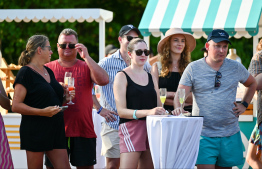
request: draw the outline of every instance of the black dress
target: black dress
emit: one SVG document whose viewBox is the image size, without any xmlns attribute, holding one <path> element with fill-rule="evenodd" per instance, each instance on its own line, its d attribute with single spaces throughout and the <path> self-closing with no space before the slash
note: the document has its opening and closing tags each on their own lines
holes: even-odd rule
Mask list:
<svg viewBox="0 0 262 169">
<path fill-rule="evenodd" d="M 48 151 L 54 149 L 66 149 L 65 134 L 63 112 L 60 112 L 52 117 L 37 116 L 31 115 L 22 115 L 20 130 L 21 149 L 37 152 Z M 63 93 L 64 91 L 62 87 L 56 80 L 52 70 L 47 67 L 45 67 L 48 72 L 50 76 L 50 83 L 47 82 L 43 77 L 28 66 L 23 66 L 18 73 L 15 81 L 13 86 L 15 87 L 16 84 L 21 84 L 26 88 L 27 92 L 23 103 L 31 107 L 43 109 L 49 106 L 53 106 L 57 105 L 61 106 L 63 101 Z"/>
<path fill-rule="evenodd" d="M 159 77 L 159 88 L 166 88 L 168 92 L 176 92 L 178 87 L 181 76 L 179 73 L 180 72 L 169 72 L 169 74 L 167 76 L 163 77 Z M 164 108 L 167 110 L 171 110 L 170 111 L 174 110 L 174 107 L 173 106 L 165 105 L 164 104 Z M 192 112 L 192 106 L 186 106 L 185 105 L 184 110 L 191 112 Z"/>
<path fill-rule="evenodd" d="M 121 71 L 126 75 L 127 81 L 126 98 L 127 108 L 130 109 L 139 110 L 148 109 L 152 109 L 156 107 L 157 107 L 157 95 L 154 86 L 152 75 L 148 73 L 148 77 L 149 81 L 147 85 L 146 86 L 142 86 L 132 81 L 132 80 L 127 74 L 125 71 Z M 128 119 L 120 118 L 120 120 L 119 124 L 121 124 L 130 121 L 135 119 Z M 139 120 L 146 120 L 146 117 L 142 118 L 137 119 Z"/>
</svg>

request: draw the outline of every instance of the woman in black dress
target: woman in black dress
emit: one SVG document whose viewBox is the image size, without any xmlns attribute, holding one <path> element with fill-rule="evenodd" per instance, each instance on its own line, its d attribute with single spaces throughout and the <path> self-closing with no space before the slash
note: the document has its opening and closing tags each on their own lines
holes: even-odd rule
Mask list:
<svg viewBox="0 0 262 169">
<path fill-rule="evenodd" d="M 190 52 L 192 52 L 196 46 L 196 42 L 193 36 L 185 31 L 184 33 L 182 29 L 174 28 L 170 28 L 166 33 L 163 39 L 159 41 L 158 45 L 157 50 L 159 54 L 160 62 L 156 62 L 152 67 L 151 74 L 158 80 L 159 88 L 167 88 L 167 95 L 166 100 L 164 104 L 164 108 L 170 112 L 170 111 L 174 110 L 173 102 L 176 91 L 182 74 L 186 67 L 190 62 L 191 57 L 190 56 Z M 185 110 L 192 112 L 192 96 L 190 95 L 185 102 Z"/>
<path fill-rule="evenodd" d="M 44 64 L 49 62 L 52 54 L 51 46 L 47 37 L 42 35 L 35 35 L 30 37 L 26 46 L 26 50 L 22 52 L 18 63 L 23 66 L 18 73 L 14 85 L 14 95 L 12 111 L 22 114 L 22 118 L 20 128 L 21 149 L 26 150 L 27 158 L 28 168 L 43 168 L 43 156 L 45 152 L 48 156 L 55 168 L 70 168 L 66 147 L 63 113 L 59 107 L 64 103 L 69 100 L 69 95 L 67 90 L 57 82 L 53 73 L 52 70 L 44 66 Z M 71 94 L 74 96 L 74 90 Z"/>
</svg>

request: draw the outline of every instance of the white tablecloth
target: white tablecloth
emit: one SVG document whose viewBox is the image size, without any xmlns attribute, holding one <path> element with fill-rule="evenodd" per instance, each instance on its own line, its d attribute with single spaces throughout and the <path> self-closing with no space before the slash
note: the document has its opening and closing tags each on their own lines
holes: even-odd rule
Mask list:
<svg viewBox="0 0 262 169">
<path fill-rule="evenodd" d="M 147 120 L 147 129 L 151 153 L 154 165 L 154 168 L 159 168 L 163 169 L 170 168 L 168 169 L 175 168 L 194 168 L 196 160 L 198 155 L 199 145 L 199 140 L 203 124 L 203 117 L 186 117 L 164 116 L 160 116 L 154 115 L 156 116 L 148 116 L 146 122 Z"/>
</svg>

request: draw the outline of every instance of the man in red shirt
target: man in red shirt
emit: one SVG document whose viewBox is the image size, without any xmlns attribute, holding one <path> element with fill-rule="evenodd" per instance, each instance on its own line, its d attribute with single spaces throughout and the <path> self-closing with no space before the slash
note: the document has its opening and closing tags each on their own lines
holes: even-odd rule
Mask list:
<svg viewBox="0 0 262 169">
<path fill-rule="evenodd" d="M 109 81 L 109 77 L 105 70 L 100 67 L 89 55 L 87 48 L 82 44 L 78 42 L 78 35 L 74 30 L 70 29 L 64 29 L 60 34 L 58 40 L 57 47 L 58 49 L 59 59 L 46 64 L 46 66 L 52 69 L 58 82 L 64 82 L 64 78 L 65 72 L 72 72 L 72 76 L 75 80 L 75 97 L 72 101 L 76 104 L 72 105 L 69 105 L 68 109 L 64 111 L 64 115 L 65 129 L 69 156 L 71 164 L 79 169 L 86 168 L 93 168 L 93 165 L 96 164 L 96 136 L 92 119 L 92 106 L 93 108 L 92 93 L 93 83 L 95 83 L 102 86 L 107 84 Z M 49 160 L 46 160 L 46 165 L 48 168 L 52 166 Z M 78 52 L 80 56 L 84 61 L 76 59 Z"/>
</svg>

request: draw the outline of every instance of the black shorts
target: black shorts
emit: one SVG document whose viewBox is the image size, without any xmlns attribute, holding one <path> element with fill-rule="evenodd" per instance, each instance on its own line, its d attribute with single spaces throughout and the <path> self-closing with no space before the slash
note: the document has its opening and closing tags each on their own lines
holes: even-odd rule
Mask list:
<svg viewBox="0 0 262 169">
<path fill-rule="evenodd" d="M 67 150 L 70 162 L 72 166 L 92 166 L 96 164 L 96 138 L 92 138 L 74 137 L 68 137 L 66 138 L 67 142 Z M 45 165 L 49 167 L 53 167 L 50 161 L 46 155 L 45 156 Z"/>
</svg>

